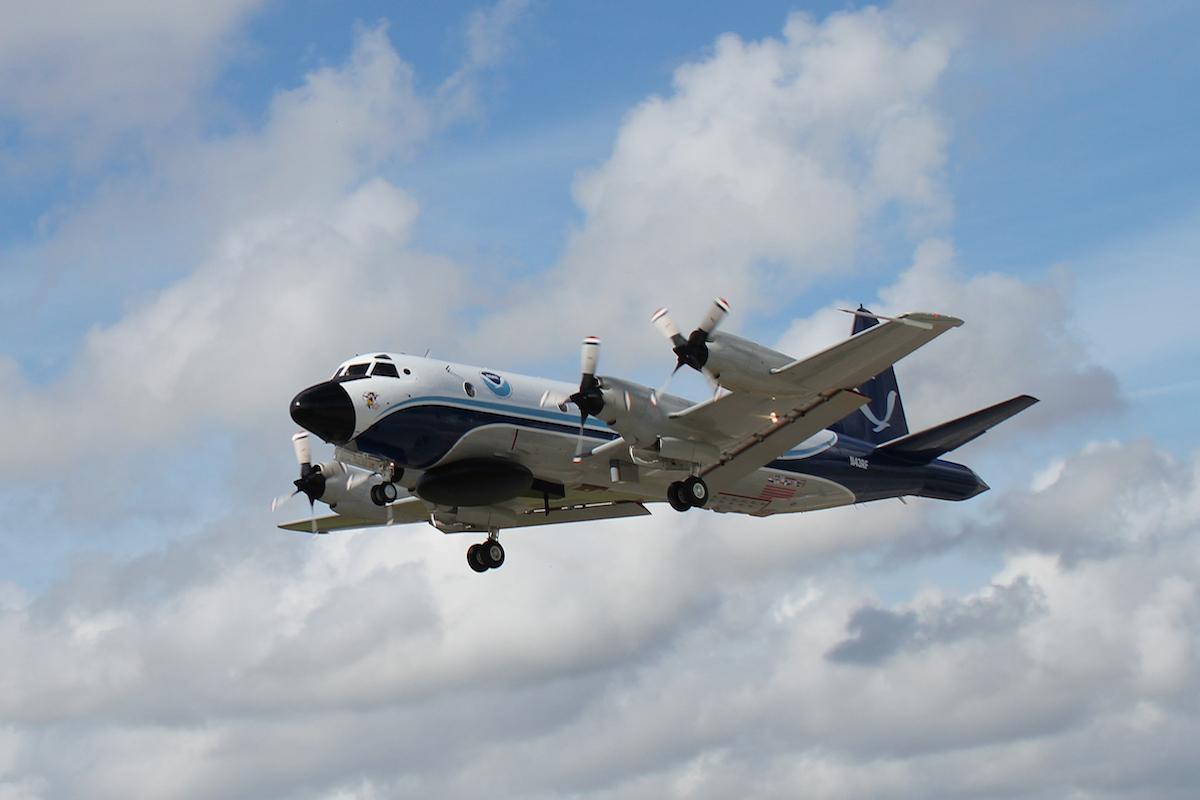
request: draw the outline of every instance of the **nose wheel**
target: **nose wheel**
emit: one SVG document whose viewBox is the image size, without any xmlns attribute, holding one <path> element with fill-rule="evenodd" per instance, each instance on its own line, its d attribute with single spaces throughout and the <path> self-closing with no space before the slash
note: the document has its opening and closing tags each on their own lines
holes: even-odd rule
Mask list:
<svg viewBox="0 0 1200 800">
<path fill-rule="evenodd" d="M 682 512 L 694 507 L 703 507 L 709 499 L 709 491 L 705 482 L 700 477 L 692 476 L 681 482 L 674 482 L 669 485 L 667 493 L 669 504 L 676 510 Z"/>
<path fill-rule="evenodd" d="M 504 563 L 505 555 L 504 549 L 497 539 L 490 538 L 486 541 L 469 547 L 467 553 L 467 562 L 473 570 L 480 573 L 500 567 Z"/>
</svg>

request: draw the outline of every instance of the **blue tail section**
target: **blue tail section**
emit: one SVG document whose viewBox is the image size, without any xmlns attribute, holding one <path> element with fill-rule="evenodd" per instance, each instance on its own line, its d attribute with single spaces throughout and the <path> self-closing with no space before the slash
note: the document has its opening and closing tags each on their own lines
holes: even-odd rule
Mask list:
<svg viewBox="0 0 1200 800">
<path fill-rule="evenodd" d="M 868 403 L 830 428 L 840 436 L 851 437 L 877 446 L 909 434 L 909 430 L 893 367 L 890 367 L 857 388 L 860 393 L 870 398 Z M 879 324 L 877 319 L 866 316 L 854 316 L 853 335 Z M 870 313 L 860 305 L 859 311 Z"/>
</svg>

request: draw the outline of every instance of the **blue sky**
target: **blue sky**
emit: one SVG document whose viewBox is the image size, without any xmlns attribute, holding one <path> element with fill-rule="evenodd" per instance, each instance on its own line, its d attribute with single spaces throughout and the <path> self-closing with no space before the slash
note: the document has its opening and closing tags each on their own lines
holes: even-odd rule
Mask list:
<svg viewBox="0 0 1200 800">
<path fill-rule="evenodd" d="M 7 448 L 0 499 L 0 797 L 298 798 L 791 796 L 802 783 L 817 797 L 1188 797 L 1192 791 L 1200 668 L 1200 493 L 1195 252 L 1200 247 L 1199 12 L 1186 2 L 899 2 L 875 7 L 841 3 L 281 2 L 214 0 L 161 5 L 65 2 L 7 9 L 0 47 L 0 411 Z M 384 347 L 566 379 L 576 374 L 580 336 L 603 336 L 602 370 L 659 384 L 672 362 L 648 315 L 666 303 L 686 325 L 719 293 L 734 302 L 728 328 L 800 356 L 848 333 L 844 304 L 956 314 L 967 322 L 897 368 L 914 429 L 1026 392 L 1043 403 L 960 452 L 994 489 L 971 503 L 897 502 L 760 520 L 688 514 L 509 535 L 505 570 L 476 577 L 461 561 L 466 542 L 422 525 L 320 538 L 281 534 L 267 504 L 293 480 L 287 400 L 353 353 Z"/>
</svg>

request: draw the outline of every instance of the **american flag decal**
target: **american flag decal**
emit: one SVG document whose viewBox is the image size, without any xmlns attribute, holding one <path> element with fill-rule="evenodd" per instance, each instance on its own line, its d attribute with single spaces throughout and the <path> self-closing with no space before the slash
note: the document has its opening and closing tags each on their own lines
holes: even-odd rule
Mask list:
<svg viewBox="0 0 1200 800">
<path fill-rule="evenodd" d="M 768 484 L 764 488 L 757 499 L 769 501 L 776 499 L 790 499 L 796 494 L 796 489 L 793 488 Z"/>
</svg>

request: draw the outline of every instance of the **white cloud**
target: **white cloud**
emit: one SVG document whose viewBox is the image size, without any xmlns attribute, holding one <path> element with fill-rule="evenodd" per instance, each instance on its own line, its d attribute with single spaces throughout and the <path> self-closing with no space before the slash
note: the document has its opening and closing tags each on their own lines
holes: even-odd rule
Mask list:
<svg viewBox="0 0 1200 800">
<path fill-rule="evenodd" d="M 208 85 L 241 25 L 261 4 L 258 0 L 159 3 L 142 0 L 119 0 L 99 3 L 76 0 L 53 0 L 39 3 L 5 3 L 3 12 L 4 24 L 0 30 L 0 115 L 12 117 L 31 135 L 65 141 L 78 159 L 87 162 L 106 155 L 115 137 L 153 133 L 192 114 L 197 92 Z M 22 168 L 19 160 L 9 160 L 3 165 L 12 171 Z"/>
<path fill-rule="evenodd" d="M 1072 317 L 1073 291 L 1065 273 L 1054 273 L 1049 280 L 1030 282 L 999 273 L 966 276 L 960 271 L 952 246 L 942 239 L 927 239 L 917 247 L 912 266 L 891 285 L 878 290 L 879 300 L 870 310 L 886 315 L 918 311 L 949 314 L 964 319 L 964 323 L 900 362 L 897 370 L 912 431 L 922 429 L 1021 394 L 1037 396 L 1043 403 L 1008 425 L 1044 430 L 1115 414 L 1124 407 L 1124 399 L 1114 373 L 1092 361 L 1085 338 Z M 805 320 L 797 320 L 776 346 L 794 355 L 815 352 L 846 337 L 849 317 L 829 308 Z"/>
<path fill-rule="evenodd" d="M 578 177 L 573 192 L 585 215 L 556 270 L 513 292 L 519 309 L 486 325 L 481 339 L 505 341 L 533 353 L 561 341 L 563 321 L 585 319 L 599 335 L 619 330 L 642 345 L 654 336 L 645 318 L 664 302 L 699 311 L 717 291 L 743 308 L 778 302 L 817 276 L 847 267 L 878 217 L 893 210 L 917 230 L 946 222 L 950 212 L 942 176 L 947 135 L 929 99 L 949 59 L 950 43 L 940 35 L 914 34 L 890 15 L 872 8 L 860 13 L 838 13 L 817 24 L 801 14 L 789 18 L 782 38 L 748 42 L 730 33 L 718 39 L 712 56 L 677 69 L 671 96 L 650 98 L 627 115 L 611 155 L 603 165 Z M 529 308 L 545 321 L 531 324 Z"/>
<path fill-rule="evenodd" d="M 1099 444 L 1062 457 L 1032 491 L 1006 493 L 980 518 L 925 503 L 877 505 L 762 520 L 660 512 L 651 518 L 504 534 L 510 557 L 503 570 L 476 576 L 463 562 L 466 540 L 415 526 L 318 538 L 271 531 L 272 519 L 236 503 L 212 525 L 132 558 L 80 556 L 70 572 L 37 596 L 0 583 L 0 797 L 643 797 L 813 796 L 1188 796 L 1195 784 L 1200 496 L 1195 459 L 1171 459 L 1148 442 Z M 17 467 L 103 472 L 102 448 L 188 440 L 198 418 L 214 419 L 243 446 L 282 415 L 288 395 L 358 346 L 455 338 L 453 310 L 466 279 L 461 267 L 410 250 L 417 205 L 403 189 L 370 174 L 380 163 L 427 137 L 436 117 L 380 31 L 365 31 L 349 65 L 317 71 L 301 89 L 279 96 L 265 130 L 174 153 L 197 155 L 190 179 L 219 233 L 197 269 L 89 335 L 77 365 L 53 387 L 33 387 L 11 366 L 2 403 Z M 549 298 L 569 298 L 542 317 L 559 322 L 576 312 L 571 293 L 644 326 L 639 284 L 698 305 L 716 277 L 738 283 L 748 303 L 758 259 L 776 259 L 792 283 L 850 257 L 874 215 L 894 203 L 917 230 L 950 211 L 939 177 L 945 133 L 927 101 L 948 54 L 944 40 L 896 32 L 886 12 L 870 10 L 816 24 L 794 17 L 783 41 L 723 40 L 710 60 L 680 70 L 676 94 L 632 111 L 612 159 L 578 186 L 588 214 Z M 905 393 L 932 416 L 959 413 L 1025 390 L 1069 411 L 1102 411 L 1117 402 L 1109 375 L 1091 364 L 1070 320 L 1071 294 L 1062 284 L 956 274 L 949 245 L 927 241 L 876 311 L 947 310 L 969 323 L 914 357 Z M 931 586 L 896 606 L 882 606 L 855 570 L 876 545 L 921 539 L 933 527 L 1005 557 L 1005 568 L 965 597 Z M 849 326 L 846 315 L 824 310 L 785 336 L 796 352 Z M 260 476 L 263 451 L 255 446 L 211 462 L 232 483 Z M 690 265 L 704 281 L 678 288 Z M 147 485 L 170 486 L 148 469 Z"/>
<path fill-rule="evenodd" d="M 1200 727 L 1188 699 L 1197 691 L 1197 538 L 1200 522 L 1194 463 L 1175 464 L 1177 479 L 1165 482 L 1140 444 L 1069 456 L 1062 480 L 1035 494 L 1014 496 L 1000 517 L 970 535 L 1011 548 L 1003 571 L 963 598 L 931 588 L 887 609 L 856 584 L 842 559 L 771 558 L 781 538 L 744 520 L 673 515 L 559 531 L 512 533 L 505 569 L 479 577 L 464 567 L 462 537 L 444 537 L 424 526 L 326 537 L 244 535 L 261 523 L 250 517 L 126 564 L 94 563 L 26 607 L 0 611 L 4 652 L 23 654 L 3 673 L 5 717 L 11 721 L 9 781 L 48 785 L 47 795 L 117 796 L 135 786 L 144 797 L 327 796 L 456 796 L 485 789 L 492 796 L 723 796 L 732 786 L 753 787 L 755 796 L 787 796 L 802 778 L 817 798 L 886 791 L 900 798 L 1115 790 L 1151 749 L 1158 753 L 1155 773 L 1137 778 L 1133 796 L 1153 796 L 1190 774 L 1191 754 L 1174 742 Z M 1130 486 L 1156 485 L 1167 522 L 1148 532 L 1119 492 L 1078 493 L 1072 483 L 1104 482 L 1109 464 L 1120 462 Z M 1036 528 L 1052 506 L 1059 543 L 1103 535 L 1121 546 L 1072 561 L 1056 557 L 1060 544 L 1013 540 L 1005 532 Z M 852 531 L 856 509 L 790 518 L 790 538 L 802 548 L 807 531 Z M 36 741 L 103 756 L 65 772 Z M 896 536 L 909 536 L 926 522 L 914 506 L 897 519 Z M 713 546 L 756 552 L 755 560 L 715 557 Z"/>
<path fill-rule="evenodd" d="M 383 29 L 362 30 L 347 65 L 312 72 L 302 87 L 277 96 L 264 129 L 208 143 L 193 142 L 172 150 L 163 174 L 170 175 L 164 217 L 207 216 L 217 238 L 198 270 L 143 300 L 116 324 L 91 330 L 69 370 L 53 386 L 33 391 L 17 374 L 6 385 L 2 402 L 14 428 L 13 442 L 34 456 L 16 470 L 51 466 L 55 451 L 67 446 L 80 458 L 124 441 L 128 446 L 185 435 L 210 419 L 243 426 L 279 413 L 296 389 L 323 378 L 331 367 L 359 349 L 403 344 L 422 349 L 446 336 L 460 281 L 460 268 L 444 259 L 416 254 L 407 247 L 418 209 L 412 197 L 382 179 L 368 177 L 384 159 L 406 154 L 431 131 L 429 106 L 414 93 L 411 69 L 396 56 Z M 86 239 L 86 231 L 120 207 L 128 194 L 120 191 L 116 199 L 74 219 L 58 233 L 62 240 Z M 441 297 L 444 305 L 428 304 L 429 296 Z"/>
</svg>

